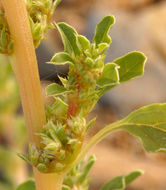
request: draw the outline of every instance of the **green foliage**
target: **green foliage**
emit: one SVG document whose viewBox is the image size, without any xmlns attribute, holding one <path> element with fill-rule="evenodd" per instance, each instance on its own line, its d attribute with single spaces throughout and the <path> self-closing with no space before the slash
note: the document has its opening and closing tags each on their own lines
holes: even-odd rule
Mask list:
<svg viewBox="0 0 166 190">
<path fill-rule="evenodd" d="M 113 16 L 107 16 L 99 22 L 96 28 L 95 33 L 93 40 L 93 41 L 95 44 L 97 46 L 102 43 L 110 44 L 111 43 L 111 39 L 109 35 L 108 34 L 109 31 L 111 27 L 114 23 L 114 19 L 115 20 Z"/>
<path fill-rule="evenodd" d="M 29 20 L 33 38 L 35 48 L 37 48 L 40 44 L 45 38 L 45 34 L 48 29 L 53 28 L 54 28 L 54 26 L 51 22 L 51 19 L 53 15 L 55 9 L 61 1 L 62 0 L 55 0 L 53 3 L 53 0 L 24 0 L 26 5 L 27 11 L 29 16 Z M 12 54 L 14 49 L 14 42 L 12 39 L 8 25 L 5 15 L 5 13 L 3 9 L 1 10 L 0 11 L 0 53 L 3 54 L 7 55 L 7 56 Z"/>
<path fill-rule="evenodd" d="M 144 66 L 146 59 L 146 58 L 142 53 L 138 52 L 130 52 L 132 53 L 128 53 L 128 54 L 113 61 L 115 63 L 119 66 L 119 73 L 120 83 L 127 81 L 143 74 L 144 70 Z"/>
<path fill-rule="evenodd" d="M 60 85 L 55 83 L 54 83 L 52 84 L 51 84 L 46 88 L 47 96 L 57 96 L 68 92 L 67 89 Z"/>
<path fill-rule="evenodd" d="M 59 77 L 59 78 L 63 85 L 55 83 L 49 85 L 46 89 L 46 94 L 55 98 L 55 102 L 51 105 L 47 106 L 47 123 L 40 134 L 42 145 L 41 147 L 35 147 L 35 145 L 30 145 L 29 155 L 26 157 L 22 155 L 21 157 L 27 160 L 42 172 L 63 172 L 68 171 L 68 168 L 76 158 L 81 150 L 84 139 L 90 126 L 94 123 L 95 119 L 93 119 L 88 125 L 85 118 L 94 106 L 103 93 L 121 83 L 141 75 L 143 74 L 145 60 L 146 60 L 145 56 L 139 52 L 132 52 L 110 63 L 104 64 L 105 52 L 108 48 L 111 41 L 108 35 L 109 30 L 114 22 L 114 16 L 105 16 L 99 23 L 96 28 L 94 38 L 91 44 L 88 39 L 80 35 L 70 26 L 64 23 L 57 23 L 56 26 L 61 35 L 64 46 L 64 52 L 58 53 L 55 54 L 49 63 L 60 65 L 69 64 L 69 70 L 67 78 Z"/>
<path fill-rule="evenodd" d="M 143 75 L 144 71 L 144 67 L 145 65 L 146 59 L 145 55 L 139 52 L 135 51 L 130 53 L 129 53 L 124 56 L 117 59 L 113 61 L 114 66 L 109 63 L 110 66 L 109 67 L 107 63 L 105 66 L 103 72 L 100 78 L 97 82 L 99 82 L 97 84 L 99 85 L 98 92 L 99 97 L 101 97 L 104 93 L 122 83 L 128 81 L 137 77 Z M 102 83 L 103 81 L 103 85 Z"/>
<path fill-rule="evenodd" d="M 61 119 L 64 120 L 66 116 L 68 108 L 68 105 L 63 101 L 59 98 L 56 98 L 56 100 L 52 105 L 47 107 L 47 116 L 48 120 L 50 117 L 50 121 L 52 119 L 53 121 L 52 115 L 53 115 L 55 116 L 56 114 L 56 118 L 54 119 L 61 121 Z"/>
<path fill-rule="evenodd" d="M 144 107 L 132 113 L 125 118 L 106 127 L 100 131 L 83 147 L 84 140 L 88 130 L 93 125 L 95 118 L 88 123 L 85 118 L 93 108 L 99 99 L 104 93 L 118 85 L 142 75 L 144 71 L 144 67 L 146 60 L 145 55 L 140 52 L 134 51 L 109 63 L 104 62 L 106 56 L 105 53 L 111 43 L 109 32 L 114 23 L 114 16 L 105 16 L 97 25 L 92 43 L 85 37 L 78 34 L 74 28 L 64 23 L 59 23 L 55 24 L 61 36 L 64 47 L 64 52 L 56 53 L 48 64 L 61 65 L 69 64 L 69 70 L 67 78 L 59 77 L 62 84 L 53 83 L 46 88 L 46 95 L 55 98 L 55 102 L 46 107 L 47 122 L 40 133 L 38 134 L 41 138 L 41 144 L 38 148 L 35 144 L 30 144 L 28 156 L 20 155 L 23 159 L 29 162 L 41 172 L 48 173 L 54 172 L 59 173 L 63 173 L 68 172 L 72 165 L 74 167 L 68 174 L 64 180 L 63 190 L 71 190 L 75 187 L 81 190 L 83 189 L 88 190 L 89 181 L 87 178 L 89 171 L 95 161 L 94 157 L 90 157 L 86 166 L 82 169 L 82 165 L 74 166 L 87 152 L 90 148 L 104 137 L 113 131 L 120 130 L 125 130 L 137 137 L 143 142 L 143 145 L 147 151 L 151 152 L 166 151 L 165 132 L 166 104 L 157 104 Z M 44 38 L 44 33 L 50 26 L 50 19 L 55 8 L 60 1 L 45 0 L 47 1 L 37 0 L 26 0 L 35 47 L 37 47 Z M 104 185 L 100 190 L 118 190 L 123 189 L 136 178 L 142 174 L 139 170 L 126 175 L 118 176 Z M 1 43 L 5 47 L 8 43 L 6 34 L 2 28 Z M 23 185 L 22 188 L 27 187 L 27 185 Z"/>
<path fill-rule="evenodd" d="M 35 190 L 36 188 L 35 189 L 35 184 L 34 180 L 31 179 L 19 185 L 16 190 Z"/>
<path fill-rule="evenodd" d="M 81 51 L 84 51 L 90 48 L 90 43 L 88 39 L 84 36 L 80 35 L 77 36 L 79 45 L 81 49 Z"/>
<path fill-rule="evenodd" d="M 103 187 L 99 190 L 124 190 L 126 187 L 128 185 L 134 180 L 143 174 L 143 171 L 137 170 L 138 171 L 134 171 L 126 175 L 124 175 L 118 176 L 109 181 L 103 185 Z"/>
<path fill-rule="evenodd" d="M 62 190 L 74 190 L 76 187 L 79 190 L 88 190 L 89 186 L 90 180 L 88 177 L 89 172 L 92 167 L 94 164 L 96 160 L 95 156 L 93 155 L 89 157 L 86 164 L 84 164 L 84 160 L 83 160 L 78 164 L 69 172 L 68 173 L 64 179 L 63 186 Z"/>
<path fill-rule="evenodd" d="M 36 48 L 40 45 L 41 41 L 45 39 L 45 35 L 46 31 L 50 28 L 54 28 L 54 27 L 51 23 L 51 19 L 53 15 L 55 8 L 57 7 L 61 0 L 55 0 L 53 3 L 53 0 L 25 0 L 26 5 L 29 16 L 29 19 L 34 43 L 35 48 Z"/>
<path fill-rule="evenodd" d="M 79 48 L 78 46 L 77 37 L 77 33 L 73 28 L 68 25 L 64 23 L 58 23 L 57 25 L 57 29 L 58 29 L 61 35 L 64 46 L 64 51 L 70 54 L 70 55 L 75 54 L 75 56 L 77 55 L 81 55 L 79 54 L 81 53 Z"/>
<path fill-rule="evenodd" d="M 166 136 L 166 104 L 156 104 L 148 106 L 139 109 L 132 113 L 124 119 L 118 122 L 119 128 L 127 130 L 128 132 L 137 137 L 142 141 L 145 148 L 148 152 L 166 151 L 166 142 L 165 144 Z"/>
<path fill-rule="evenodd" d="M 114 86 L 118 84 L 119 84 L 119 71 L 118 73 L 119 66 L 117 64 L 111 63 L 107 63 L 109 64 L 106 64 L 100 77 L 97 81 L 97 85 L 102 88 L 103 87 L 110 86 Z"/>
<path fill-rule="evenodd" d="M 124 130 L 128 131 L 128 132 L 141 140 L 146 151 L 155 153 L 156 152 L 165 152 L 166 150 L 166 142 L 165 144 L 166 136 L 166 104 L 155 104 L 147 106 L 146 106 L 139 109 L 130 114 L 125 118 L 121 120 L 111 124 L 107 126 L 101 130 L 93 137 L 92 138 L 82 150 L 80 154 L 80 157 L 84 156 L 91 147 L 108 135 L 112 132 L 119 130 Z"/>
<path fill-rule="evenodd" d="M 52 63 L 56 65 L 72 64 L 74 63 L 74 62 L 69 54 L 64 52 L 59 53 L 55 54 L 51 60 L 51 64 Z"/>
</svg>

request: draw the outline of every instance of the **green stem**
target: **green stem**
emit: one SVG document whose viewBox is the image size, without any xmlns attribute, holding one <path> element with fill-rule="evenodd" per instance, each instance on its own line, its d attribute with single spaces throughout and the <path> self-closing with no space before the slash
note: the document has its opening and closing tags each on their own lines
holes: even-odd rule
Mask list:
<svg viewBox="0 0 166 190">
<path fill-rule="evenodd" d="M 116 123 L 113 123 L 107 126 L 101 130 L 94 136 L 90 139 L 90 140 L 82 149 L 82 150 L 78 156 L 75 160 L 66 170 L 70 170 L 71 168 L 77 164 L 83 159 L 90 149 L 98 143 L 104 138 L 111 133 L 117 130 L 119 130 L 120 127 L 119 122 L 114 122 Z"/>
</svg>

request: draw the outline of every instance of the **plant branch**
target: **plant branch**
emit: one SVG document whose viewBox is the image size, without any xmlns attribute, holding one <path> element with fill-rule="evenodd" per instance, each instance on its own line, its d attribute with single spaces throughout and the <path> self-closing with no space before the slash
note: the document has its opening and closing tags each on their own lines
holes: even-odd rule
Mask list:
<svg viewBox="0 0 166 190">
<path fill-rule="evenodd" d="M 119 128 L 118 125 L 119 127 L 119 122 L 114 122 L 116 123 L 113 123 L 107 126 L 101 130 L 94 136 L 90 139 L 90 140 L 82 149 L 80 153 L 73 163 L 67 168 L 65 169 L 67 170 L 71 170 L 69 169 L 73 168 L 73 166 L 79 163 L 82 159 L 83 158 L 85 157 L 89 150 L 104 138 L 108 135 L 116 130 L 120 129 Z"/>
</svg>

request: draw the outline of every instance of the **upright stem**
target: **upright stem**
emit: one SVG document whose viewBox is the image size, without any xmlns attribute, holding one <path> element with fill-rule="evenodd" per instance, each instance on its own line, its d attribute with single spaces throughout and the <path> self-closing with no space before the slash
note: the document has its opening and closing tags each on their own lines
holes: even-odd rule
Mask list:
<svg viewBox="0 0 166 190">
<path fill-rule="evenodd" d="M 34 46 L 27 13 L 24 1 L 22 0 L 1 0 L 3 5 L 9 26 L 11 35 L 14 42 L 14 54 L 12 57 L 12 65 L 18 82 L 21 98 L 26 124 L 28 131 L 29 138 L 31 142 L 39 144 L 39 137 L 35 133 L 39 132 L 46 121 L 43 101 L 42 97 L 39 77 L 36 56 Z"/>
<path fill-rule="evenodd" d="M 41 173 L 38 173 L 40 172 L 36 170 L 38 169 L 34 169 L 35 180 L 36 182 L 36 187 L 38 187 L 37 190 L 62 190 L 62 185 L 64 177 L 64 175 L 59 175 L 54 173 L 52 174 L 53 173 L 49 174 L 45 174 L 41 175 Z"/>
<path fill-rule="evenodd" d="M 25 4 L 24 0 L 1 0 L 6 15 L 10 30 L 11 35 L 14 42 L 14 54 L 12 57 L 12 65 L 18 82 L 22 104 L 26 123 L 27 128 L 30 142 L 39 145 L 40 141 L 39 137 L 35 135 L 38 131 L 39 132 L 46 121 L 44 107 L 41 90 L 39 77 L 36 57 L 29 21 Z M 35 169 L 34 170 L 35 177 L 36 183 L 36 190 L 60 190 L 62 185 L 63 177 L 55 174 L 42 174 Z"/>
</svg>

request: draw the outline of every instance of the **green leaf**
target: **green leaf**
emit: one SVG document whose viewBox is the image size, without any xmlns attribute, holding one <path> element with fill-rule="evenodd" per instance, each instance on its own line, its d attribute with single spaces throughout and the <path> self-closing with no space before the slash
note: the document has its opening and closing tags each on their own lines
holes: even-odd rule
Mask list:
<svg viewBox="0 0 166 190">
<path fill-rule="evenodd" d="M 61 53 L 57 53 L 54 55 L 49 63 L 56 65 L 61 65 L 70 64 L 74 64 L 74 62 L 70 55 L 69 54 L 64 52 L 59 52 Z"/>
<path fill-rule="evenodd" d="M 93 165 L 96 160 L 96 157 L 93 155 L 92 155 L 87 159 L 89 160 L 82 158 L 81 161 L 78 163 L 71 166 L 73 166 L 72 168 L 68 168 L 69 170 L 67 171 L 69 171 L 65 177 L 63 183 L 63 185 L 68 186 L 66 187 L 70 189 L 69 190 L 75 190 L 73 189 L 82 190 L 88 190 L 89 188 L 89 184 L 91 180 L 88 176 L 89 172 Z M 62 190 L 68 190 L 67 188 Z"/>
<path fill-rule="evenodd" d="M 49 85 L 46 87 L 46 95 L 49 96 L 54 96 L 63 95 L 63 94 L 68 92 L 66 88 L 56 83 L 53 83 Z"/>
<path fill-rule="evenodd" d="M 59 98 L 56 98 L 56 100 L 54 104 L 53 104 L 51 108 L 52 110 L 52 114 L 56 115 L 55 116 L 60 118 L 66 114 L 68 109 L 68 105 L 63 101 Z"/>
<path fill-rule="evenodd" d="M 80 48 L 79 50 L 77 35 L 78 35 L 76 31 L 70 26 L 65 23 L 58 23 L 57 26 L 59 33 L 60 31 L 61 36 L 64 46 L 64 50 L 71 55 L 80 55 Z"/>
<path fill-rule="evenodd" d="M 126 175 L 124 175 L 118 176 L 109 181 L 103 185 L 103 187 L 99 190 L 124 190 L 128 184 L 129 184 L 138 177 L 142 175 L 143 173 L 143 171 L 139 170 L 135 171 L 134 171 Z"/>
<path fill-rule="evenodd" d="M 135 179 L 144 174 L 144 171 L 142 170 L 136 170 L 126 175 L 125 176 L 125 181 L 126 185 L 127 185 L 134 181 Z"/>
<path fill-rule="evenodd" d="M 165 152 L 166 150 L 166 104 L 151 104 L 153 105 L 146 106 L 139 109 L 135 111 L 130 114 L 125 118 L 121 120 L 111 124 L 107 126 L 101 130 L 94 136 L 92 138 L 84 147 L 78 158 L 79 161 L 85 154 L 86 154 L 88 150 L 105 137 L 109 134 L 114 131 L 121 130 L 125 130 L 127 131 L 134 136 L 141 140 L 142 143 L 147 152 Z"/>
<path fill-rule="evenodd" d="M 59 126 L 56 131 L 56 135 L 60 141 L 61 141 L 63 145 L 65 145 L 67 141 L 67 138 L 64 134 L 64 132 L 66 127 L 64 124 L 63 126 Z"/>
<path fill-rule="evenodd" d="M 148 106 L 139 109 L 130 114 L 125 118 L 119 122 L 118 121 L 119 127 L 119 128 L 127 130 L 128 132 L 137 137 L 141 140 L 145 149 L 149 152 L 153 152 L 166 151 L 166 104 L 156 104 Z"/>
<path fill-rule="evenodd" d="M 81 47 L 82 51 L 84 51 L 90 48 L 90 43 L 88 39 L 84 36 L 80 35 L 78 35 L 78 41 Z"/>
<path fill-rule="evenodd" d="M 8 43 L 8 39 L 7 34 L 5 29 L 4 27 L 1 31 L 1 37 L 0 35 L 1 39 L 0 40 L 2 47 L 6 47 Z"/>
<path fill-rule="evenodd" d="M 35 185 L 35 184 L 34 180 L 31 179 L 19 185 L 16 190 L 36 190 Z"/>
<path fill-rule="evenodd" d="M 138 52 L 134 51 L 136 52 L 131 52 L 126 55 L 115 60 L 113 62 L 120 66 L 119 72 L 120 82 L 124 82 L 136 77 L 141 76 L 144 72 L 144 67 L 146 60 L 146 59 L 145 55 L 140 52 Z"/>
<path fill-rule="evenodd" d="M 93 40 L 93 41 L 96 45 L 97 46 L 101 43 L 105 43 L 109 44 L 111 43 L 111 39 L 109 35 L 108 34 L 109 31 L 112 25 L 114 24 L 115 20 L 113 16 L 105 16 L 97 25 L 95 32 L 95 34 Z"/>
<path fill-rule="evenodd" d="M 144 72 L 144 68 L 146 60 L 146 59 L 145 55 L 140 52 L 138 52 L 134 51 L 136 52 L 131 52 L 126 55 L 115 60 L 112 62 L 119 66 L 118 70 L 119 76 L 119 83 L 112 85 L 106 85 L 103 87 L 98 89 L 97 92 L 97 93 L 99 96 L 100 97 L 106 92 L 110 90 L 119 84 L 127 81 L 142 75 Z M 109 75 L 115 75 L 115 71 L 114 74 L 111 74 L 111 70 Z M 100 85 L 101 87 L 101 82 Z"/>
<path fill-rule="evenodd" d="M 23 160 L 29 163 L 30 163 L 30 162 L 27 156 L 23 154 L 19 153 L 16 154 Z"/>
<path fill-rule="evenodd" d="M 79 182 L 80 184 L 84 182 L 88 175 L 90 171 L 96 160 L 96 157 L 93 155 L 91 155 L 88 160 L 86 166 L 85 166 L 83 171 L 80 176 L 79 175 L 77 182 L 78 180 L 78 184 Z"/>
<path fill-rule="evenodd" d="M 106 43 L 100 43 L 98 46 L 98 54 L 102 55 L 109 47 L 110 46 Z"/>
<path fill-rule="evenodd" d="M 118 70 L 119 66 L 118 66 L 114 63 L 109 63 L 105 65 L 102 73 L 101 77 L 98 79 L 97 84 L 99 87 L 111 86 L 115 85 L 119 83 L 119 74 Z"/>
<path fill-rule="evenodd" d="M 64 87 L 66 87 L 68 80 L 67 79 L 60 76 L 58 76 L 59 80 L 60 80 Z"/>
<path fill-rule="evenodd" d="M 90 67 L 93 67 L 94 63 L 94 60 L 92 58 L 88 57 L 87 56 L 84 62 L 85 64 L 86 65 Z"/>
<path fill-rule="evenodd" d="M 55 0 L 53 4 L 53 11 L 56 7 L 57 9 L 57 7 L 61 2 L 63 0 Z"/>
<path fill-rule="evenodd" d="M 63 190 L 70 190 L 72 189 L 68 186 L 63 184 L 62 189 Z"/>
<path fill-rule="evenodd" d="M 88 132 L 88 131 L 92 125 L 93 125 L 96 120 L 96 117 L 91 120 L 89 122 L 86 126 L 86 132 Z"/>
</svg>

